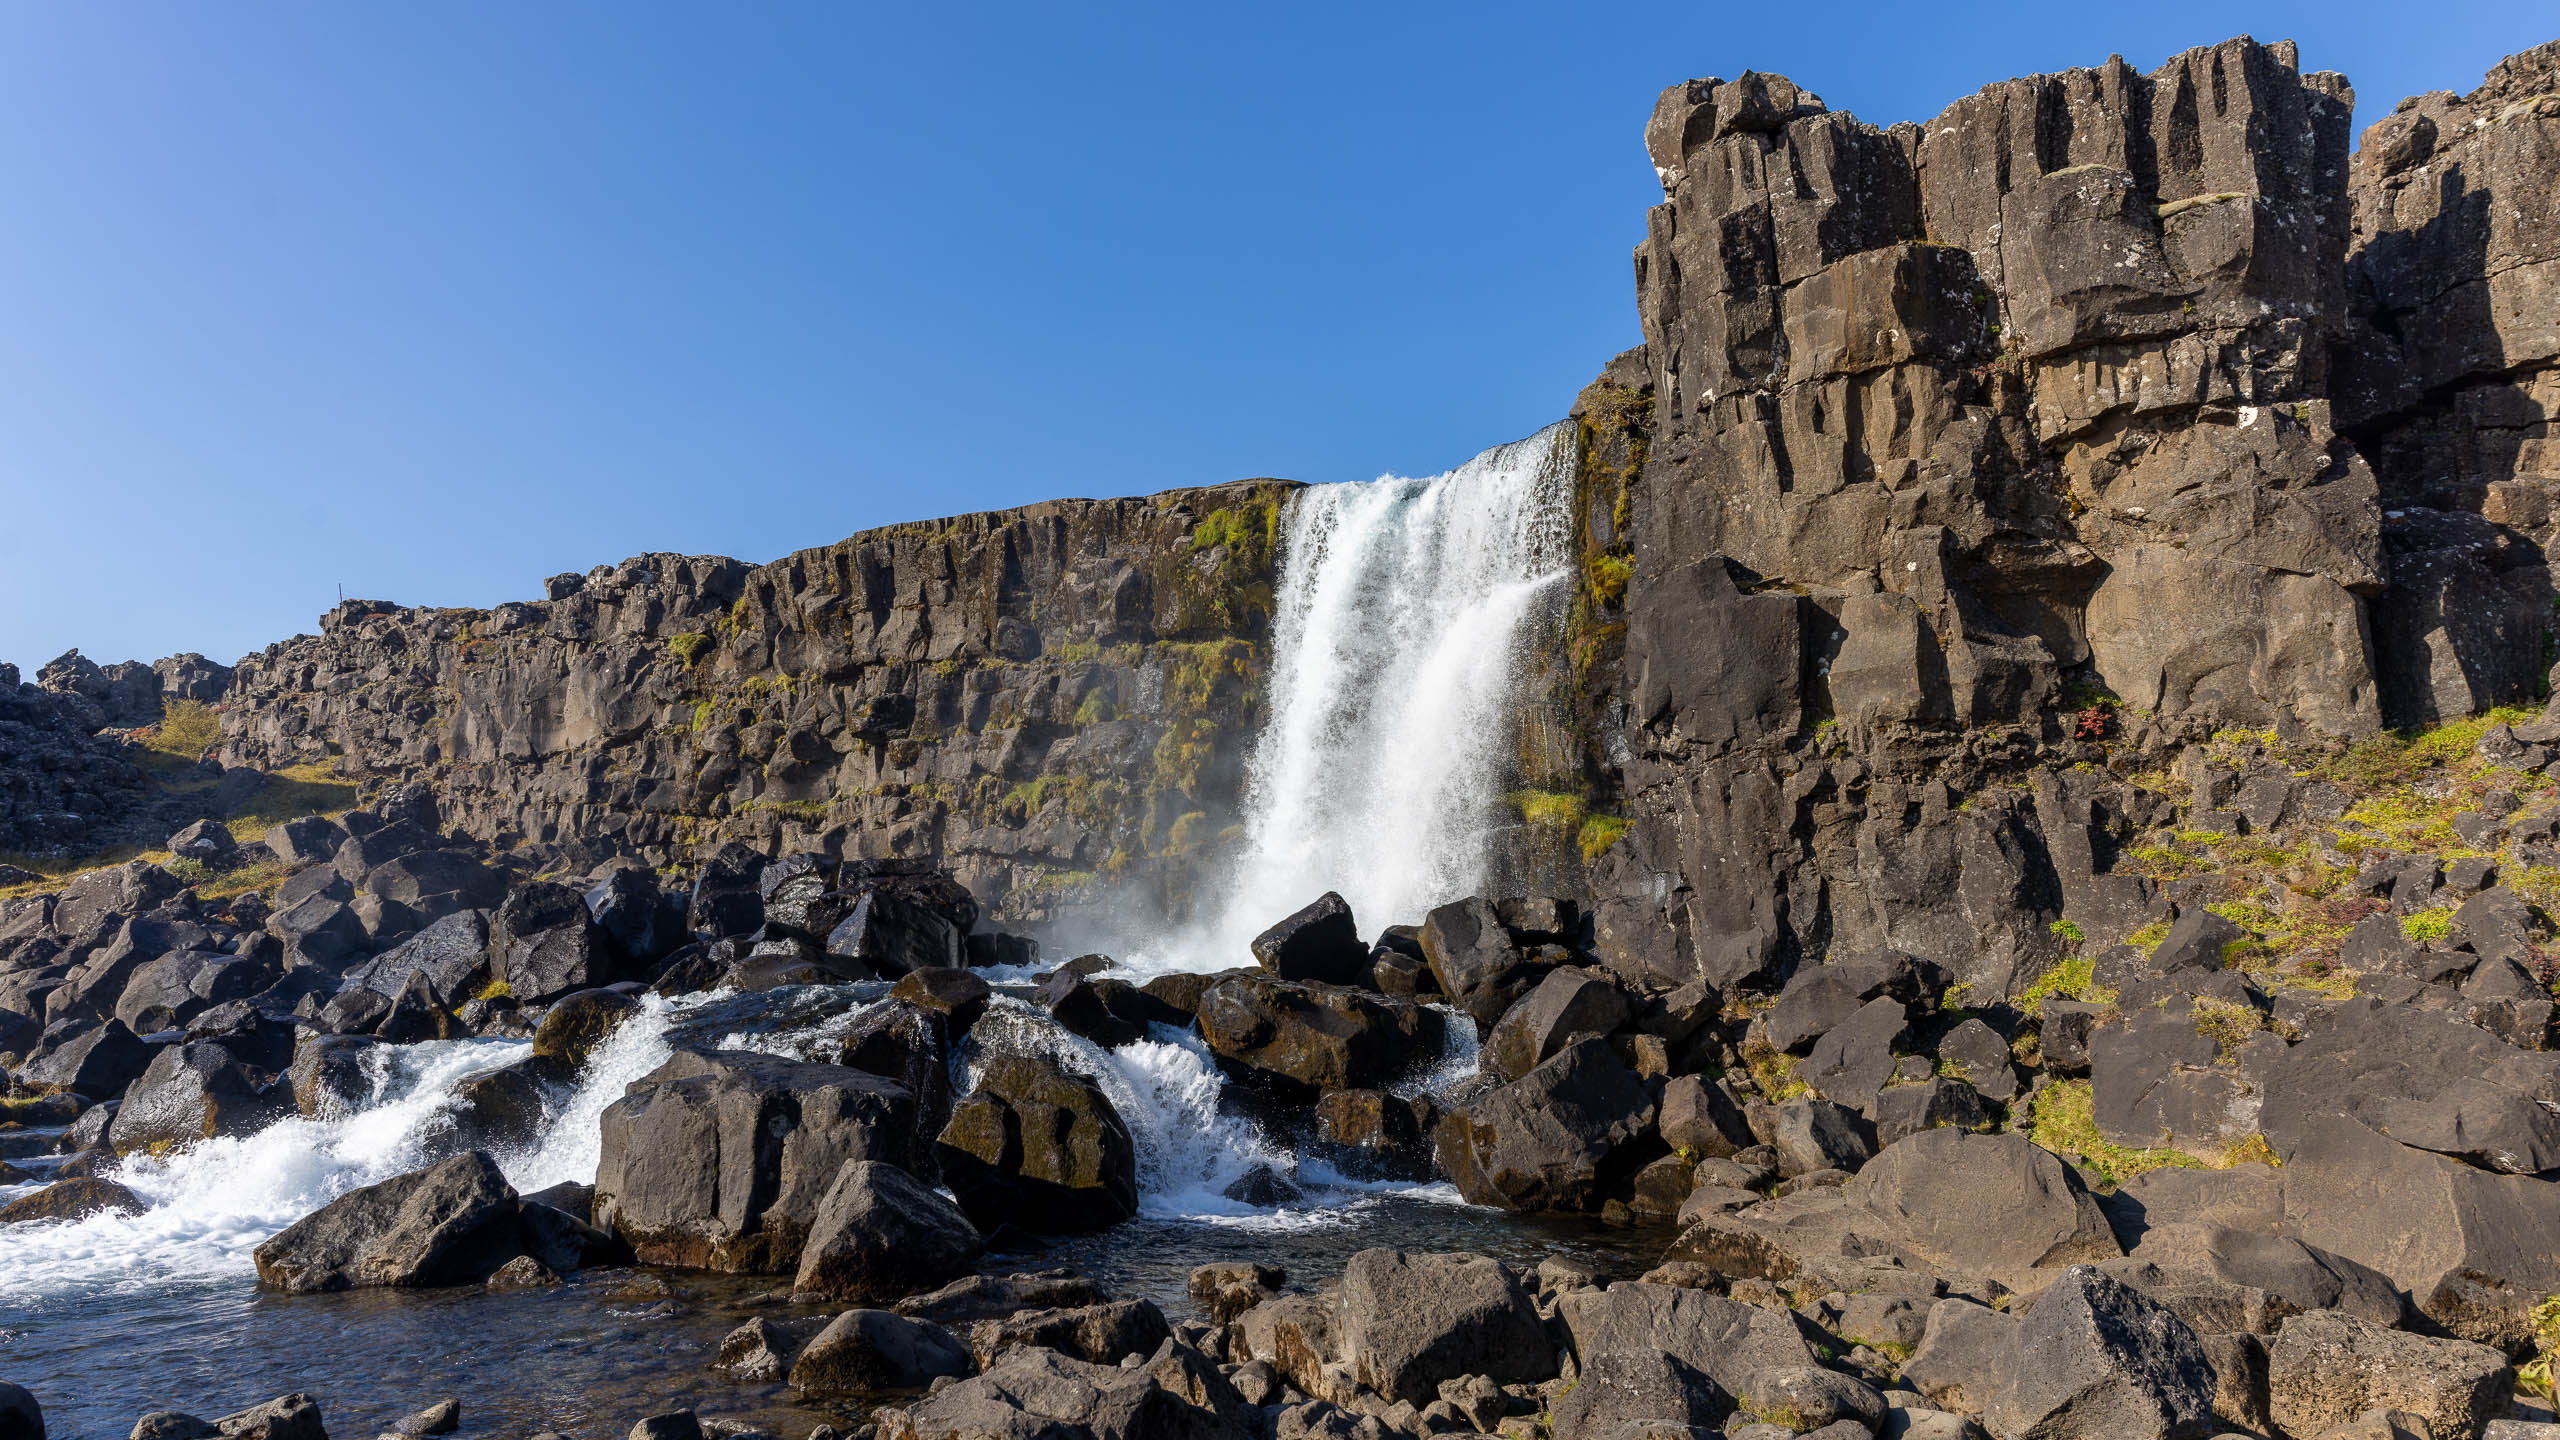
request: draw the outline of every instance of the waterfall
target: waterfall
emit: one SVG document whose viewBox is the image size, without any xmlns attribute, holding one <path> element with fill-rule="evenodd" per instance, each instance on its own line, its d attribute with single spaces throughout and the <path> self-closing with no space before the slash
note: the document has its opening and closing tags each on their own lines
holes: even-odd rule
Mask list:
<svg viewBox="0 0 2560 1440">
<path fill-rule="evenodd" d="M 1501 822 L 1523 656 L 1535 622 L 1560 599 L 1570 560 L 1573 429 L 1562 421 L 1526 439 L 1495 448 L 1438 477 L 1310 487 L 1295 496 L 1284 537 L 1272 644 L 1271 713 L 1250 762 L 1245 849 L 1231 882 L 1217 937 L 1230 955 L 1259 930 L 1330 889 L 1342 894 L 1365 929 L 1418 921 L 1430 907 L 1481 890 L 1490 877 L 1491 833 Z"/>
</svg>

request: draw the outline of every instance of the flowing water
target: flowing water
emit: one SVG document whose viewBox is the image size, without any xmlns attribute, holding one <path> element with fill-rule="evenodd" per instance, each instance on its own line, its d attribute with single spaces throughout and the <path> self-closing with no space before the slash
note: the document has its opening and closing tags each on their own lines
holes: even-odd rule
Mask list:
<svg viewBox="0 0 2560 1440">
<path fill-rule="evenodd" d="M 684 1405 L 797 1434 L 822 1416 L 792 1409 L 779 1386 L 735 1384 L 704 1370 L 721 1334 L 751 1315 L 776 1313 L 775 1279 L 592 1270 L 553 1290 L 273 1296 L 255 1290 L 251 1255 L 259 1241 L 341 1194 L 426 1164 L 457 1148 L 449 1095 L 456 1082 L 522 1058 L 522 1042 L 465 1039 L 382 1050 L 366 1098 L 330 1118 L 291 1117 L 257 1134 L 124 1161 L 116 1176 L 147 1203 L 142 1214 L 0 1229 L 0 1375 L 43 1400 L 53 1435 L 109 1440 L 153 1408 L 216 1415 L 298 1388 L 318 1394 L 335 1433 L 358 1436 L 448 1393 L 464 1399 L 466 1433 L 617 1432 L 639 1415 Z M 1557 598 L 1564 560 L 1572 439 L 1561 425 L 1439 477 L 1303 490 L 1289 514 L 1274 640 L 1273 715 L 1253 758 L 1249 853 L 1215 925 L 1135 960 L 1139 969 L 1226 969 L 1252 934 L 1326 888 L 1341 891 L 1370 928 L 1481 888 L 1486 879 L 1521 654 L 1530 626 Z M 1038 1052 L 1098 1081 L 1130 1127 L 1140 1153 L 1141 1215 L 1110 1232 L 989 1260 L 991 1269 L 1068 1263 L 1112 1287 L 1186 1312 L 1183 1278 L 1196 1263 L 1251 1256 L 1318 1279 L 1369 1245 L 1473 1249 L 1526 1265 L 1560 1251 L 1628 1264 L 1630 1237 L 1584 1225 L 1533 1224 L 1463 1205 L 1449 1186 L 1353 1178 L 1296 1151 L 1287 1121 L 1238 1106 L 1198 1036 L 1164 1027 L 1108 1052 L 1062 1030 L 1018 995 L 1000 995 L 953 1059 L 964 1083 L 991 1051 Z M 653 1000 L 599 1049 L 576 1084 L 549 1096 L 538 1140 L 497 1159 L 519 1191 L 594 1178 L 600 1113 L 681 1043 L 828 1059 L 879 985 Z M 1410 1093 L 1451 1085 L 1474 1070 L 1473 1028 L 1457 1023 L 1441 1060 L 1398 1087 Z M 1228 1192 L 1259 1170 L 1295 1194 L 1281 1204 L 1248 1204 Z"/>
</svg>

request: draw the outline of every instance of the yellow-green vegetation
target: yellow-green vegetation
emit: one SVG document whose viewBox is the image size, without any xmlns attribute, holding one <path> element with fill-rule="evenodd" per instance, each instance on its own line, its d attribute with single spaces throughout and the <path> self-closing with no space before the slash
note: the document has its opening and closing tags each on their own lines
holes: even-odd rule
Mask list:
<svg viewBox="0 0 2560 1440">
<path fill-rule="evenodd" d="M 223 823 L 244 844 L 284 821 L 315 815 L 335 816 L 357 806 L 359 788 L 318 764 L 304 764 L 269 773 L 260 788 Z M 25 855 L 0 855 L 0 862 L 32 872 L 43 878 L 13 887 L 0 887 L 0 899 L 52 890 L 78 874 L 139 859 L 175 869 L 177 862 L 168 850 L 128 844 L 72 858 Z M 214 873 L 198 867 L 180 876 L 201 875 L 198 894 L 208 900 L 224 899 L 268 886 L 282 877 L 282 865 L 267 864 Z M 191 774 L 176 780 L 155 779 L 155 788 L 163 795 L 200 794 L 214 789 L 219 779 Z"/>
<path fill-rule="evenodd" d="M 1228 561 L 1254 571 L 1270 567 L 1278 545 L 1281 502 L 1276 496 L 1255 498 L 1237 506 L 1216 509 L 1195 527 L 1190 541 L 1195 552 L 1225 547 Z"/>
<path fill-rule="evenodd" d="M 2560 1355 L 2560 1296 L 2550 1296 L 2534 1306 L 2528 1314 L 2536 1355 L 2518 1370 L 2518 1388 L 2547 1397 L 2555 1395 L 2554 1358 Z"/>
<path fill-rule="evenodd" d="M 2265 1028 L 2265 1018 L 2252 1006 L 2208 996 L 2195 996 L 2193 1000 L 2193 1025 L 2198 1034 L 2215 1042 L 2221 1063 L 2230 1063 L 2235 1059 L 2238 1048 L 2252 1036 Z"/>
<path fill-rule="evenodd" d="M 512 997 L 512 987 L 508 981 L 501 979 L 493 979 L 488 982 L 476 993 L 474 998 L 485 1001 Z"/>
<path fill-rule="evenodd" d="M 711 651 L 715 643 L 710 635 L 704 632 L 684 632 L 669 637 L 666 643 L 667 652 L 680 663 L 689 667 Z"/>
<path fill-rule="evenodd" d="M 1630 822 L 1623 817 L 1607 814 L 1592 814 L 1583 820 L 1577 836 L 1578 844 L 1586 864 L 1594 863 L 1623 837 L 1630 828 Z"/>
<path fill-rule="evenodd" d="M 1096 642 L 1069 642 L 1060 646 L 1053 652 L 1056 659 L 1062 663 L 1077 664 L 1086 663 L 1096 660 L 1101 652 L 1101 646 Z"/>
<path fill-rule="evenodd" d="M 2086 1078 L 2049 1084 L 2034 1095 L 2027 1137 L 2039 1146 L 2076 1161 L 2084 1171 L 2111 1188 L 2142 1173 L 2163 1168 L 2206 1168 L 2203 1161 L 2182 1151 L 2166 1149 L 2136 1149 L 2116 1145 L 2103 1139 L 2095 1127 L 2091 1085 Z"/>
<path fill-rule="evenodd" d="M 1080 726 L 1092 726 L 1119 718 L 1117 706 L 1106 688 L 1098 686 L 1084 696 L 1073 716 L 1074 723 Z"/>
<path fill-rule="evenodd" d="M 1755 1040 L 1745 1043 L 1742 1054 L 1746 1070 L 1755 1085 L 1766 1099 L 1775 1104 L 1810 1093 L 1810 1086 L 1795 1074 L 1799 1058 L 1777 1050 L 1764 1042 Z"/>
<path fill-rule="evenodd" d="M 1606 552 L 1593 555 L 1585 567 L 1586 586 L 1591 599 L 1598 605 L 1613 608 L 1621 604 L 1632 572 L 1631 560 Z"/>
<path fill-rule="evenodd" d="M 163 705 L 163 720 L 135 736 L 144 752 L 142 762 L 147 769 L 165 769 L 196 762 L 221 742 L 219 713 L 211 706 L 192 700 L 173 700 Z"/>
<path fill-rule="evenodd" d="M 1581 795 L 1569 792 L 1523 789 L 1509 792 L 1505 797 L 1507 803 L 1518 812 L 1526 824 L 1565 833 L 1578 833 L 1586 814 L 1586 803 Z"/>
<path fill-rule="evenodd" d="M 2021 998 L 2021 1006 L 2028 1015 L 2040 1017 L 2044 1001 L 2052 997 L 2098 1004 L 2112 1004 L 2116 998 L 2116 991 L 2095 983 L 2093 962 L 2087 957 L 2071 956 L 2056 963 L 2032 981 Z"/>
<path fill-rule="evenodd" d="M 2402 917 L 2401 929 L 2408 939 L 2422 944 L 2447 940 L 2451 937 L 2454 928 L 2453 911 L 2450 907 L 2436 906 L 2420 910 Z"/>
<path fill-rule="evenodd" d="M 2088 1175 L 2110 1190 L 2143 1173 L 2164 1168 L 2225 1169 L 2244 1163 L 2282 1164 L 2261 1134 L 2252 1134 L 2208 1158 L 2172 1148 L 2152 1149 L 2125 1147 L 2104 1140 L 2095 1127 L 2091 1082 L 2085 1078 L 2051 1083 L 2034 1094 L 2025 1134 L 2034 1144 L 2074 1161 Z"/>
</svg>

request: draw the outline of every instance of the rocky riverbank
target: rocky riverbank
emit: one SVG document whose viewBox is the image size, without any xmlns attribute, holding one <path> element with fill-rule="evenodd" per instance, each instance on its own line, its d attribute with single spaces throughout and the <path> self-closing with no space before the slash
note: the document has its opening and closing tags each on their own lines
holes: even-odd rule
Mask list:
<svg viewBox="0 0 2560 1440">
<path fill-rule="evenodd" d="M 830 1429 L 843 1436 L 1590 1437 L 2560 1436 L 2560 1051 L 2560 707 L 2550 706 L 2552 410 L 2560 404 L 2560 44 L 2510 58 L 2471 93 L 2409 100 L 2349 147 L 2347 83 L 2245 38 L 2172 58 L 1995 84 L 1926 125 L 1873 129 L 1773 75 L 1673 86 L 1646 134 L 1665 192 L 1636 260 L 1644 335 L 1574 406 L 1568 581 L 1552 625 L 1525 627 L 1489 858 L 1415 914 L 1361 914 L 1332 894 L 1186 966 L 1043 950 L 1080 907 L 1117 903 L 1126 932 L 1170 935 L 1249 843 L 1246 743 L 1268 719 L 1286 484 L 1266 482 L 896 527 L 774 563 L 644 556 L 484 613 L 356 603 L 238 667 L 57 664 L 0 688 L 0 841 L 31 852 L 0 878 L 0 1243 L 155 1213 L 172 1162 L 391 1102 L 416 1111 L 398 1157 L 259 1231 L 253 1282 L 273 1297 L 431 1291 L 470 1306 L 610 1289 L 626 1345 L 676 1323 L 675 1276 L 718 1277 L 742 1321 L 678 1383 L 650 1370 L 589 1418 L 652 1440 Z M 1174 1129 L 1247 1125 L 1259 1158 L 1206 1173 L 1227 1220 L 1318 1210 L 1310 1195 L 1441 1184 L 1475 1216 L 1570 1218 L 1622 1238 L 1607 1260 L 1402 1244 L 1280 1267 L 1245 1228 L 1177 1294 L 1143 1294 L 1048 1258 L 1146 1225 L 1161 1126 L 1121 1066 L 1187 1064 Z M 213 1422 L 164 1410 L 134 1435 L 320 1437 L 331 1375 Z M 428 1394 L 344 1400 L 412 1435 L 476 1423 Z M 36 1395 L 0 1386 L 0 1440 L 45 1434 Z M 553 1141 L 575 1146 L 573 1178 L 515 1183 Z M 668 1039 L 678 1005 L 721 1021 Z"/>
</svg>

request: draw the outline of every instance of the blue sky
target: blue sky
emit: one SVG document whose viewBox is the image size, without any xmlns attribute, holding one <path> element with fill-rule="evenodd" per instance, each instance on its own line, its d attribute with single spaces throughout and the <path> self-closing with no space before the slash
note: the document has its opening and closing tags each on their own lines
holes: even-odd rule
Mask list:
<svg viewBox="0 0 2560 1440">
<path fill-rule="evenodd" d="M 2469 87 L 2498 56 L 2560 35 L 2560 4 L 1781 5 L 732 6 L 605 3 L 16 5 L 0 11 L 0 657 L 28 668 L 74 644 L 101 661 L 195 649 L 225 660 L 315 625 L 336 594 L 469 606 L 537 595 L 542 577 L 654 549 L 768 558 L 877 524 L 1066 495 L 1128 494 L 1270 473 L 1317 481 L 1436 471 L 1551 420 L 1609 356 L 1637 340 L 1628 258 L 1657 190 L 1640 139 L 1655 93 L 1687 76 L 1775 70 L 1876 123 L 1923 118 L 1988 81 L 2122 55 L 2141 66 L 2238 32 L 2300 41 L 2306 66 L 2347 72 L 2368 124 L 2410 91 Z"/>
</svg>

